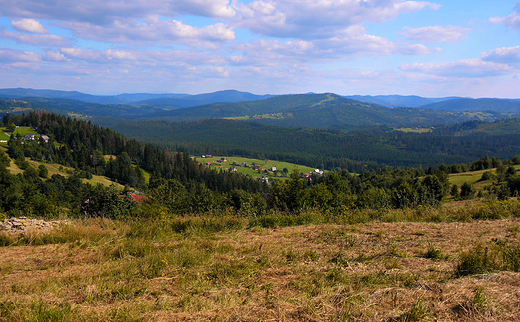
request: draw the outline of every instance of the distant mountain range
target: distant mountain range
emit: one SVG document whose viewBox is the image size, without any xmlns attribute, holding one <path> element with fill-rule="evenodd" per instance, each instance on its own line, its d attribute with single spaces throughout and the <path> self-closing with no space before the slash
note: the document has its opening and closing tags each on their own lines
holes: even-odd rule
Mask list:
<svg viewBox="0 0 520 322">
<path fill-rule="evenodd" d="M 0 89 L 0 97 L 9 98 L 20 98 L 35 97 L 57 99 L 69 99 L 88 103 L 107 104 L 149 105 L 167 109 L 171 109 L 189 107 L 216 103 L 253 101 L 267 99 L 278 95 L 260 95 L 234 90 L 228 90 L 192 95 L 188 94 L 164 93 L 159 94 L 145 93 L 127 93 L 109 96 L 87 94 L 76 91 L 66 91 L 23 88 Z M 351 95 L 343 97 L 366 103 L 376 104 L 387 107 L 418 107 L 432 109 L 442 109 L 453 111 L 471 110 L 486 108 L 490 105 L 489 111 L 500 107 L 500 102 L 520 102 L 520 99 L 504 99 L 488 98 L 474 99 L 466 97 L 456 97 L 429 98 L 412 95 L 408 96 L 398 95 Z M 317 93 L 308 93 L 303 95 L 312 95 Z"/>
<path fill-rule="evenodd" d="M 372 96 L 353 96 L 345 97 L 330 93 L 325 94 L 261 95 L 231 90 L 196 95 L 180 94 L 152 94 L 144 93 L 107 96 L 97 96 L 74 91 L 63 91 L 16 88 L 14 89 L 0 89 L 0 98 L 4 98 L 6 108 L 20 107 L 45 109 L 65 113 L 75 113 L 91 117 L 93 122 L 104 125 L 113 125 L 125 120 L 152 120 L 189 121 L 216 118 L 230 118 L 255 122 L 268 125 L 349 130 L 383 125 L 411 127 L 450 124 L 472 120 L 482 120 L 491 121 L 496 119 L 520 116 L 520 100 L 510 99 L 477 99 L 456 97 L 428 98 L 417 96 L 384 95 Z M 15 98 L 17 102 L 7 102 Z"/>
<path fill-rule="evenodd" d="M 188 95 L 177 97 L 165 97 L 153 98 L 134 102 L 133 105 L 150 105 L 167 109 L 173 109 L 189 107 L 215 103 L 224 102 L 237 102 L 261 100 L 273 97 L 273 95 L 257 95 L 246 92 L 242 92 L 234 90 L 227 90 L 211 93 L 192 95 Z"/>
<path fill-rule="evenodd" d="M 228 90 L 211 93 L 193 95 L 164 93 L 164 94 L 137 93 L 131 94 L 123 94 L 108 96 L 91 95 L 75 91 L 69 91 L 47 90 L 20 88 L 14 88 L 10 89 L 0 89 L 0 97 L 9 98 L 25 98 L 32 97 L 56 99 L 66 99 L 79 101 L 87 103 L 106 104 L 148 105 L 162 108 L 171 109 L 187 107 L 222 102 L 230 102 L 251 101 L 269 98 L 274 95 L 257 95 L 246 92 L 242 92 L 234 90 Z"/>
<path fill-rule="evenodd" d="M 79 101 L 88 103 L 105 104 L 129 104 L 138 101 L 163 97 L 179 97 L 186 96 L 186 94 L 152 94 L 146 93 L 122 94 L 111 96 L 106 96 L 92 95 L 74 91 L 42 90 L 38 89 L 18 88 L 12 88 L 10 89 L 0 89 L 0 97 L 9 98 L 22 98 L 33 97 L 57 99 L 66 99 Z"/>
<path fill-rule="evenodd" d="M 417 96 L 388 95 L 366 96 L 356 95 L 351 96 L 345 96 L 345 97 L 368 103 L 377 104 L 388 107 L 420 107 L 426 105 L 453 99 L 460 99 L 463 97 L 455 97 L 433 98 L 428 98 Z"/>
<path fill-rule="evenodd" d="M 493 111 L 503 113 L 520 113 L 520 100 L 506 99 L 480 98 L 482 99 L 460 98 L 462 99 L 453 99 L 421 106 L 421 108 L 428 109 L 452 111 L 466 111 L 470 112 L 481 111 Z"/>
<path fill-rule="evenodd" d="M 165 111 L 161 111 L 141 116 L 140 120 L 165 120 L 174 122 L 199 120 L 217 118 L 228 118 L 255 122 L 270 125 L 296 127 L 348 129 L 354 127 L 371 127 L 383 125 L 412 127 L 417 126 L 429 126 L 441 124 L 451 124 L 476 119 L 483 119 L 492 120 L 505 117 L 496 112 L 483 113 L 479 115 L 470 115 L 466 113 L 429 109 L 411 108 L 390 108 L 376 104 L 366 103 L 332 94 L 299 94 L 297 95 L 282 95 L 263 100 L 229 103 L 216 103 Z"/>
</svg>

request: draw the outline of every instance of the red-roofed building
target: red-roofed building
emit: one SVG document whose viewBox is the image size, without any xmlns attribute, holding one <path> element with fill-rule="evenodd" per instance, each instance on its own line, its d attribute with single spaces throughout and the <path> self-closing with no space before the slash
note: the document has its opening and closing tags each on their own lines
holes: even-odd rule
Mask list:
<svg viewBox="0 0 520 322">
<path fill-rule="evenodd" d="M 133 193 L 131 195 L 133 201 L 138 202 L 136 203 L 141 203 L 141 202 L 149 200 L 145 195 Z"/>
</svg>

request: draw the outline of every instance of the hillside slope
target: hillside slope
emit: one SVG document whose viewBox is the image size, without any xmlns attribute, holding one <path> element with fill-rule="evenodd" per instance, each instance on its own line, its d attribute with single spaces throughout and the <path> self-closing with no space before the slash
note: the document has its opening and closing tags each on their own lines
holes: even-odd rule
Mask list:
<svg viewBox="0 0 520 322">
<path fill-rule="evenodd" d="M 188 121 L 215 118 L 240 118 L 271 125 L 299 127 L 326 128 L 344 125 L 387 125 L 391 126 L 404 125 L 414 126 L 453 123 L 465 121 L 474 117 L 458 113 L 419 109 L 393 109 L 374 104 L 364 103 L 332 94 L 300 94 L 278 96 L 263 100 L 233 103 L 218 103 L 168 111 L 159 112 L 143 116 L 144 119 L 161 119 L 171 121 Z"/>
<path fill-rule="evenodd" d="M 203 105 L 221 102 L 233 102 L 252 101 L 266 99 L 272 97 L 272 95 L 256 95 L 251 93 L 232 90 L 227 90 L 223 91 L 218 91 L 213 93 L 209 93 L 193 95 L 187 95 L 179 97 L 163 97 L 138 101 L 134 102 L 135 105 L 150 105 L 168 109 L 172 109 Z"/>
<path fill-rule="evenodd" d="M 520 101 L 516 100 L 485 98 L 478 99 L 460 98 L 462 99 L 454 99 L 420 106 L 424 109 L 431 109 L 451 111 L 492 111 L 502 113 L 520 113 Z"/>
</svg>

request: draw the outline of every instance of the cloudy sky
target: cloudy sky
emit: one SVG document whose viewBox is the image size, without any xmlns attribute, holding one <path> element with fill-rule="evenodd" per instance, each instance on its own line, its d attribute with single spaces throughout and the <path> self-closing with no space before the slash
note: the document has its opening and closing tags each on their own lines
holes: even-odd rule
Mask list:
<svg viewBox="0 0 520 322">
<path fill-rule="evenodd" d="M 429 97 L 459 96 L 520 98 L 520 2 L 505 0 L 442 0 L 438 1 L 372 0 L 85 0 L 0 0 L 0 88 L 23 87 L 81 91 L 93 94 L 111 94 L 144 92 L 193 94 L 233 89 L 260 94 L 331 92 L 344 95 L 369 95 L 388 94 L 417 95 Z"/>
</svg>

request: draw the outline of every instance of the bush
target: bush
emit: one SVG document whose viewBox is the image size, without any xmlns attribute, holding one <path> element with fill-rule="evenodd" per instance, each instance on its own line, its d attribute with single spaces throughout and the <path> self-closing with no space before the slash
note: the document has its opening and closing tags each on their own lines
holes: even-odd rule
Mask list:
<svg viewBox="0 0 520 322">
<path fill-rule="evenodd" d="M 93 186 L 87 183 L 83 188 L 82 196 L 83 202 L 78 208 L 80 213 L 88 217 L 103 217 L 112 219 L 124 217 L 128 217 L 133 215 L 137 204 L 127 195 L 122 196 L 120 191 L 116 188 L 111 186 L 107 187 L 101 184 L 97 184 Z"/>
<path fill-rule="evenodd" d="M 38 171 L 39 178 L 40 177 L 45 179 L 48 178 L 48 170 L 45 166 L 45 164 L 44 166 L 43 164 L 39 166 L 38 169 L 39 173 Z"/>
<path fill-rule="evenodd" d="M 487 171 L 483 173 L 481 179 L 478 181 L 485 181 L 490 180 L 495 178 L 495 176 L 491 171 Z"/>
<path fill-rule="evenodd" d="M 463 198 L 469 198 L 473 196 L 474 195 L 474 191 L 472 186 L 470 184 L 466 183 L 464 183 L 461 188 L 460 196 Z"/>
</svg>

